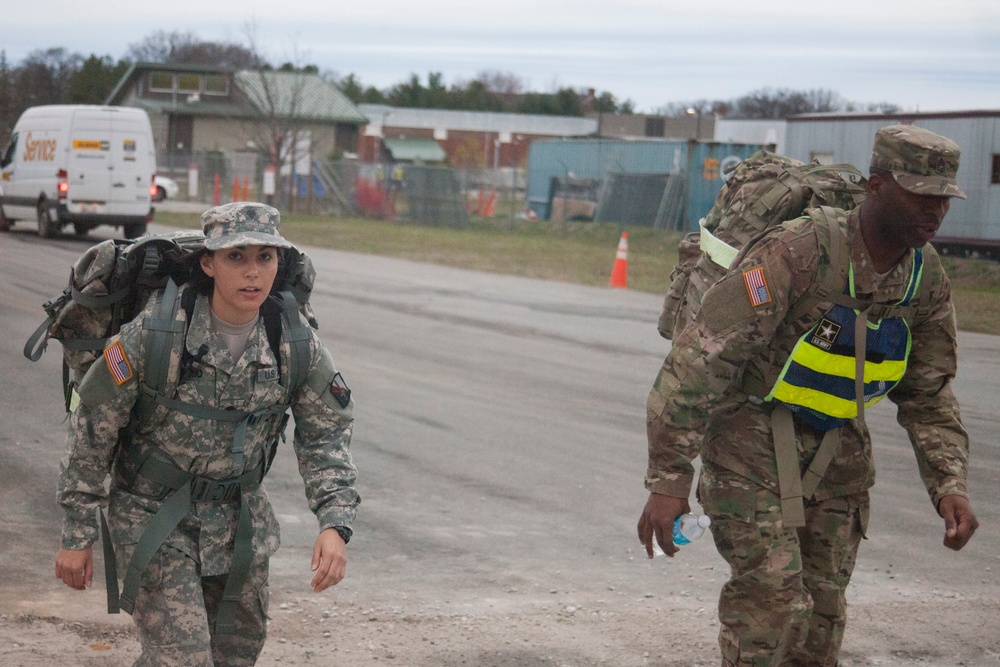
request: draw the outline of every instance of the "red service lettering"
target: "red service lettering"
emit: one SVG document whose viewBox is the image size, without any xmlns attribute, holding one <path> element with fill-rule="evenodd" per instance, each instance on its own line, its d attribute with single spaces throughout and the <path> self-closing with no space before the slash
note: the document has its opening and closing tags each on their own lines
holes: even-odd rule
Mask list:
<svg viewBox="0 0 1000 667">
<path fill-rule="evenodd" d="M 51 139 L 33 140 L 30 132 L 28 132 L 26 138 L 23 159 L 25 162 L 36 161 L 53 161 L 55 156 L 57 140 Z"/>
</svg>

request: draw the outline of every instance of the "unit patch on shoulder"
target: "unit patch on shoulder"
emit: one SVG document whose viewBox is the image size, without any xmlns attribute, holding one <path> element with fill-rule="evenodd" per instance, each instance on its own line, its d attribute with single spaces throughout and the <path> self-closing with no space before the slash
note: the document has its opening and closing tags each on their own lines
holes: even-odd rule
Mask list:
<svg viewBox="0 0 1000 667">
<path fill-rule="evenodd" d="M 133 377 L 133 372 L 130 364 L 128 360 L 125 356 L 120 341 L 117 341 L 104 350 L 104 357 L 108 368 L 116 384 L 120 386 L 129 380 Z"/>
<path fill-rule="evenodd" d="M 351 392 L 339 371 L 332 377 L 330 388 L 331 393 L 342 408 L 346 408 L 350 402 L 351 396 Z"/>
<path fill-rule="evenodd" d="M 759 267 L 743 273 L 743 276 L 749 297 L 751 305 L 755 307 L 771 302 L 772 300 L 764 273 L 763 267 Z"/>
</svg>

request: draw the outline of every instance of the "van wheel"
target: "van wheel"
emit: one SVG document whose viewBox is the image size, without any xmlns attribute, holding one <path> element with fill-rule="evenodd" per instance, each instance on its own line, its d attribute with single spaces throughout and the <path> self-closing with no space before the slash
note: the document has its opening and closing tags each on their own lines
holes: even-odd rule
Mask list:
<svg viewBox="0 0 1000 667">
<path fill-rule="evenodd" d="M 123 230 L 124 236 L 128 239 L 138 238 L 146 233 L 147 227 L 146 223 L 127 223 L 123 225 Z"/>
<path fill-rule="evenodd" d="M 87 235 L 92 228 L 91 226 L 85 223 L 75 222 L 73 224 L 74 230 L 77 235 L 83 236 Z"/>
<path fill-rule="evenodd" d="M 45 202 L 39 204 L 37 211 L 38 225 L 38 235 L 43 238 L 54 238 L 59 235 L 59 224 L 53 219 L 52 210 L 47 206 Z"/>
</svg>

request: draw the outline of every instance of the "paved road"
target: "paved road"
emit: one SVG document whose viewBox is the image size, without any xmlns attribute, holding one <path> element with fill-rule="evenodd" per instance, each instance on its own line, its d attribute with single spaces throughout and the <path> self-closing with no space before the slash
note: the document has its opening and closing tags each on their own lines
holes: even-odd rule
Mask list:
<svg viewBox="0 0 1000 667">
<path fill-rule="evenodd" d="M 416 613 L 534 612 L 568 590 L 562 602 L 596 609 L 641 604 L 644 599 L 673 590 L 681 594 L 669 605 L 710 612 L 726 569 L 708 542 L 691 545 L 688 559 L 646 562 L 635 543 L 634 524 L 645 497 L 640 483 L 645 467 L 644 396 L 668 348 L 654 329 L 661 299 L 652 295 L 490 275 L 357 254 L 310 249 L 321 276 L 313 299 L 323 335 L 357 400 L 354 455 L 361 472 L 359 487 L 364 498 L 350 552 L 349 575 L 336 595 L 365 604 L 405 604 Z M 19 226 L 0 238 L 2 350 L 6 381 L 0 384 L 4 417 L 0 432 L 0 456 L 3 462 L 0 586 L 16 610 L 43 614 L 57 603 L 67 616 L 92 617 L 103 593 L 99 584 L 84 604 L 72 601 L 50 573 L 59 520 L 53 490 L 64 437 L 59 379 L 60 348 L 55 343 L 38 365 L 21 357 L 21 345 L 40 320 L 39 303 L 62 289 L 70 262 L 96 238 L 43 241 Z M 960 378 L 956 387 L 975 446 L 971 483 L 983 530 L 958 557 L 940 547 L 943 532 L 920 484 L 910 446 L 887 405 L 872 411 L 879 475 L 869 541 L 863 546 L 851 598 L 863 605 L 888 586 L 902 598 L 944 595 L 971 600 L 998 600 L 1000 459 L 996 435 L 1000 419 L 1000 336 L 962 335 Z M 315 533 L 290 451 L 282 452 L 266 484 L 283 525 L 283 546 L 271 565 L 277 594 L 305 595 L 309 552 Z M 984 620 L 983 632 L 998 636 L 996 617 Z"/>
</svg>

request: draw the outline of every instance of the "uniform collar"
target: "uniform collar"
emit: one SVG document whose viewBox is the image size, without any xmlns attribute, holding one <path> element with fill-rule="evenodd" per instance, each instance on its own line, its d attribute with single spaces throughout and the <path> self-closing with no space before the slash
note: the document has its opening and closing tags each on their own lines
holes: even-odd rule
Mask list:
<svg viewBox="0 0 1000 667">
<path fill-rule="evenodd" d="M 196 300 L 186 340 L 188 353 L 196 357 L 203 345 L 207 350 L 202 358 L 202 362 L 233 374 L 239 371 L 245 362 L 233 359 L 225 342 L 212 327 L 210 305 L 207 296 L 199 295 Z M 262 316 L 248 339 L 243 359 L 253 359 L 258 367 L 277 367 L 277 361 L 268 343 Z"/>
</svg>

